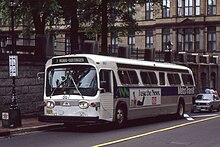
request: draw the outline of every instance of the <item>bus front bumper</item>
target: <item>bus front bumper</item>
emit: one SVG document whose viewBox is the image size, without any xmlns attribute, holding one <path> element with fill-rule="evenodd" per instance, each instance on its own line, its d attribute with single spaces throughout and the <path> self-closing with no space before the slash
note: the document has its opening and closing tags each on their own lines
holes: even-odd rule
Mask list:
<svg viewBox="0 0 220 147">
<path fill-rule="evenodd" d="M 87 124 L 92 123 L 96 123 L 102 121 L 98 118 L 100 117 L 81 117 L 65 116 L 54 116 L 44 115 L 40 115 L 38 118 L 39 121 L 44 122 L 49 122 L 64 123 L 71 123 L 82 124 L 87 123 L 85 124 L 89 123 Z"/>
</svg>

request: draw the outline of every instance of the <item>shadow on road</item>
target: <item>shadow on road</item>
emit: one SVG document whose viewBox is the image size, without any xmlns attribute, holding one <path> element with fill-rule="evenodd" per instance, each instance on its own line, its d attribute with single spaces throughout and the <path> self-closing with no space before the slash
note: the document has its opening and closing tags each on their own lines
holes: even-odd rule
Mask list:
<svg viewBox="0 0 220 147">
<path fill-rule="evenodd" d="M 114 123 L 101 123 L 99 124 L 80 125 L 71 125 L 65 126 L 61 128 L 55 130 L 51 130 L 51 131 L 62 132 L 80 132 L 93 133 L 104 132 L 118 129 L 120 129 L 115 127 Z M 141 119 L 139 119 L 127 121 L 127 125 L 123 128 L 119 128 L 121 129 L 134 127 L 141 126 L 145 125 L 158 123 L 172 121 L 178 119 L 173 115 L 165 115 L 163 116 L 153 117 Z"/>
</svg>

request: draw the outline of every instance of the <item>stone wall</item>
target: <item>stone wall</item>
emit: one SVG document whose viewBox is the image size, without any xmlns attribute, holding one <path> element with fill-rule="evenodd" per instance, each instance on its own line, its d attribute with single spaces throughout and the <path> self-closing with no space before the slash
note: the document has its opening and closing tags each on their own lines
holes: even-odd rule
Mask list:
<svg viewBox="0 0 220 147">
<path fill-rule="evenodd" d="M 42 104 L 43 98 L 43 79 L 39 80 L 37 78 L 37 73 L 40 71 L 44 71 L 44 62 L 36 61 L 32 62 L 24 61 L 19 61 L 18 75 L 15 79 L 15 85 L 16 95 L 18 106 L 18 107 L 21 111 L 22 116 L 37 115 L 42 112 L 42 108 L 39 106 Z M 8 110 L 11 104 L 12 92 L 12 77 L 9 77 L 9 71 L 8 62 L 9 61 L 5 60 L 0 62 L 0 112 Z"/>
</svg>

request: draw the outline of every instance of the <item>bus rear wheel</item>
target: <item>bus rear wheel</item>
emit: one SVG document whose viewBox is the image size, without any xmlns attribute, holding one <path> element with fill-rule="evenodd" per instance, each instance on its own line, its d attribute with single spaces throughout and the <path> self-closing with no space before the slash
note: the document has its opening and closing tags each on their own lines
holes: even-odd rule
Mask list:
<svg viewBox="0 0 220 147">
<path fill-rule="evenodd" d="M 121 105 L 118 105 L 116 109 L 115 122 L 117 128 L 121 128 L 125 126 L 127 119 L 127 115 L 125 106 Z"/>
<path fill-rule="evenodd" d="M 185 110 L 185 106 L 183 101 L 180 101 L 178 105 L 177 114 L 176 114 L 178 118 L 183 118 L 184 116 Z"/>
</svg>

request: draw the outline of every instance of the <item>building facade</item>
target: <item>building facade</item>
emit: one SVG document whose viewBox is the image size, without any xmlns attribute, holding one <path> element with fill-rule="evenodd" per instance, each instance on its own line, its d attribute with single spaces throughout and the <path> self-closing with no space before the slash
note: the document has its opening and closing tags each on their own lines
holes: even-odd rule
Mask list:
<svg viewBox="0 0 220 147">
<path fill-rule="evenodd" d="M 220 91 L 220 83 L 217 78 L 220 78 L 219 66 L 220 44 L 220 1 L 214 0 L 162 0 L 162 9 L 160 5 L 153 5 L 153 0 L 146 0 L 146 4 L 143 6 L 136 5 L 136 13 L 135 18 L 142 31 L 143 32 L 136 32 L 124 37 L 120 37 L 120 41 L 114 41 L 116 38 L 110 38 L 109 42 L 114 46 L 126 45 L 132 48 L 145 49 L 151 49 L 154 53 L 154 60 L 160 61 L 164 61 L 164 55 L 167 51 L 172 52 L 172 62 L 189 66 L 193 70 L 196 80 L 197 88 L 197 92 L 203 91 L 203 89 L 209 87 Z M 172 49 L 167 45 L 170 43 L 172 44 Z"/>
</svg>

